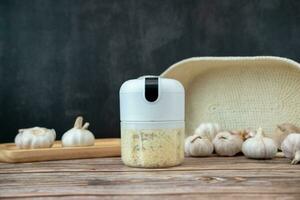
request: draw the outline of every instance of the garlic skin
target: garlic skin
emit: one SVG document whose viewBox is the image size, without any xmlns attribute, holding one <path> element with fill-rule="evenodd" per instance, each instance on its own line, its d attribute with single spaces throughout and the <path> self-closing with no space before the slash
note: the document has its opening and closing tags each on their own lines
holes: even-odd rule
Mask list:
<svg viewBox="0 0 300 200">
<path fill-rule="evenodd" d="M 32 127 L 34 128 L 19 129 L 19 132 L 15 138 L 15 143 L 17 147 L 17 148 L 24 149 L 47 148 L 50 148 L 53 144 L 55 140 L 56 136 L 56 133 L 54 129 L 50 129 L 39 127 Z"/>
<path fill-rule="evenodd" d="M 285 156 L 286 157 L 292 159 L 291 164 L 297 164 L 300 160 L 300 134 L 296 133 L 291 133 L 285 138 L 281 145 L 281 148 Z"/>
<path fill-rule="evenodd" d="M 240 152 L 242 147 L 243 141 L 243 139 L 241 135 L 225 131 L 217 134 L 213 141 L 213 143 L 215 150 L 216 153 L 221 156 L 233 156 Z"/>
<path fill-rule="evenodd" d="M 89 124 L 87 121 L 82 127 L 83 119 L 80 115 L 79 117 L 77 117 L 73 128 L 64 133 L 62 137 L 62 146 L 65 147 L 72 147 L 89 146 L 93 146 L 95 142 L 95 138 L 93 134 L 88 130 L 87 129 L 89 125 Z"/>
<path fill-rule="evenodd" d="M 212 155 L 213 151 L 213 145 L 209 139 L 205 138 L 200 138 L 202 137 L 198 135 L 194 135 L 186 138 L 185 143 L 185 152 L 186 156 L 203 157 Z"/>
<path fill-rule="evenodd" d="M 198 127 L 195 131 L 195 135 L 198 135 L 202 137 L 200 138 L 206 138 L 210 140 L 211 142 L 215 138 L 216 134 L 221 131 L 220 125 L 216 123 L 203 123 L 198 126 Z"/>
<path fill-rule="evenodd" d="M 275 142 L 270 138 L 264 137 L 264 134 L 261 128 L 260 127 L 257 131 L 256 135 L 252 138 L 247 139 L 243 144 L 242 147 L 242 151 L 245 156 L 249 158 L 258 159 L 269 159 L 274 158 L 277 152 L 277 146 Z"/>
<path fill-rule="evenodd" d="M 266 135 L 273 139 L 276 143 L 278 148 L 281 149 L 281 145 L 283 141 L 289 134 L 294 133 L 300 133 L 300 128 L 290 123 L 282 123 L 284 124 L 277 125 L 277 126 L 273 133 L 269 135 Z"/>
<path fill-rule="evenodd" d="M 250 129 L 252 128 L 249 128 L 241 130 L 236 130 L 230 131 L 230 133 L 241 136 L 244 141 L 255 136 L 256 134 L 256 130 Z"/>
</svg>

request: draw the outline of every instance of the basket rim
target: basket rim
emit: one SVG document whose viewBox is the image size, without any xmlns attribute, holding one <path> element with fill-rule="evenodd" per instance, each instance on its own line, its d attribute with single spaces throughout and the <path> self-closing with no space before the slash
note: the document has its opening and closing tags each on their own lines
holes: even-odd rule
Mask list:
<svg viewBox="0 0 300 200">
<path fill-rule="evenodd" d="M 300 69 L 300 63 L 288 58 L 275 56 L 227 56 L 206 56 L 202 57 L 192 57 L 185 59 L 182 60 L 173 64 L 169 67 L 163 72 L 161 74 L 162 77 L 166 76 L 169 72 L 179 67 L 183 67 L 186 64 L 191 62 L 208 61 L 215 61 L 213 62 L 219 61 L 223 62 L 230 61 L 238 61 L 236 62 L 245 61 L 275 61 L 284 63 L 292 65 Z"/>
</svg>

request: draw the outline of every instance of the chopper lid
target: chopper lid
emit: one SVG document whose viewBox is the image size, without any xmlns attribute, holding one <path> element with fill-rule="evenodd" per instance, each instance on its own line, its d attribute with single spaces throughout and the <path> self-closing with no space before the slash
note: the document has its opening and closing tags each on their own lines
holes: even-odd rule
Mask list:
<svg viewBox="0 0 300 200">
<path fill-rule="evenodd" d="M 156 76 L 142 76 L 141 78 L 129 80 L 122 84 L 120 91 L 120 115 L 121 121 L 138 121 L 142 122 L 149 121 L 184 121 L 184 89 L 180 82 L 173 79 L 163 78 Z"/>
</svg>

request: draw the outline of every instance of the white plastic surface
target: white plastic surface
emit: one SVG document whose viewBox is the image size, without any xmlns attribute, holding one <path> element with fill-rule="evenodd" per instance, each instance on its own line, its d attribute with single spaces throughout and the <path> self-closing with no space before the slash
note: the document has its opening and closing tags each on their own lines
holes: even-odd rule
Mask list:
<svg viewBox="0 0 300 200">
<path fill-rule="evenodd" d="M 147 101 L 145 97 L 145 79 L 147 76 L 137 79 L 129 80 L 124 83 L 123 84 L 120 89 L 120 115 L 121 121 L 131 121 L 133 122 L 138 121 L 143 122 L 152 121 L 184 121 L 184 113 L 185 102 L 184 89 L 180 82 L 176 81 L 178 80 L 163 78 L 159 77 L 158 86 L 158 98 L 156 101 L 152 102 Z"/>
</svg>

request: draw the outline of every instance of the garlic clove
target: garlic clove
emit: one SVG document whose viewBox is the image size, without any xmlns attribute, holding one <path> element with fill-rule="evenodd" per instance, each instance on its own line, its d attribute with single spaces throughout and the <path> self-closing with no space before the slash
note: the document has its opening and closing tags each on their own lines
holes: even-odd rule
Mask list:
<svg viewBox="0 0 300 200">
<path fill-rule="evenodd" d="M 233 156 L 240 152 L 241 152 L 242 145 L 243 143 L 243 139 L 241 135 L 239 134 L 234 133 L 226 131 L 225 131 L 217 134 L 213 141 L 214 148 L 217 154 L 221 156 Z"/>
<path fill-rule="evenodd" d="M 210 156 L 213 152 L 213 145 L 210 141 L 210 140 L 206 138 L 202 138 L 202 137 L 198 135 L 194 135 L 186 138 L 185 143 L 185 152 L 186 156 L 192 156 L 199 157 Z"/>
<path fill-rule="evenodd" d="M 245 141 L 242 146 L 242 151 L 245 156 L 249 158 L 258 159 L 270 159 L 276 156 L 277 151 L 277 147 L 275 142 L 270 138 L 265 137 L 261 127 L 257 131 L 256 135 L 252 138 L 250 138 Z"/>
<path fill-rule="evenodd" d="M 284 124 L 277 125 L 276 129 L 274 130 L 272 134 L 268 135 L 267 136 L 273 139 L 276 143 L 279 149 L 281 149 L 281 145 L 283 141 L 289 134 L 294 133 L 300 133 L 300 128 L 290 123 L 282 123 Z"/>
<path fill-rule="evenodd" d="M 92 132 L 89 131 L 88 128 L 90 124 L 87 121 L 82 127 L 83 122 L 83 118 L 80 116 L 76 118 L 74 125 L 75 126 L 63 134 L 62 139 L 62 146 L 65 147 L 72 147 L 89 146 L 93 146 L 95 142 L 95 138 Z"/>
<path fill-rule="evenodd" d="M 296 133 L 291 133 L 285 138 L 281 145 L 281 147 L 282 151 L 287 158 L 292 159 L 291 165 L 292 164 L 297 164 L 300 160 L 300 134 Z"/>
<path fill-rule="evenodd" d="M 15 138 L 15 143 L 17 147 L 21 149 L 38 148 L 48 148 L 52 146 L 55 140 L 56 136 L 55 130 L 54 129 L 50 129 L 39 127 L 34 127 L 32 128 L 20 129 L 19 132 Z"/>
<path fill-rule="evenodd" d="M 221 131 L 220 125 L 216 123 L 201 123 L 197 128 L 195 131 L 195 135 L 199 135 L 203 138 L 206 138 L 210 140 L 211 141 L 215 138 L 216 134 Z"/>
<path fill-rule="evenodd" d="M 95 138 L 93 134 L 89 131 L 82 132 L 84 131 L 77 129 L 71 129 L 64 134 L 62 138 L 62 143 L 64 147 L 72 147 L 89 146 L 93 146 L 95 141 Z"/>
</svg>

